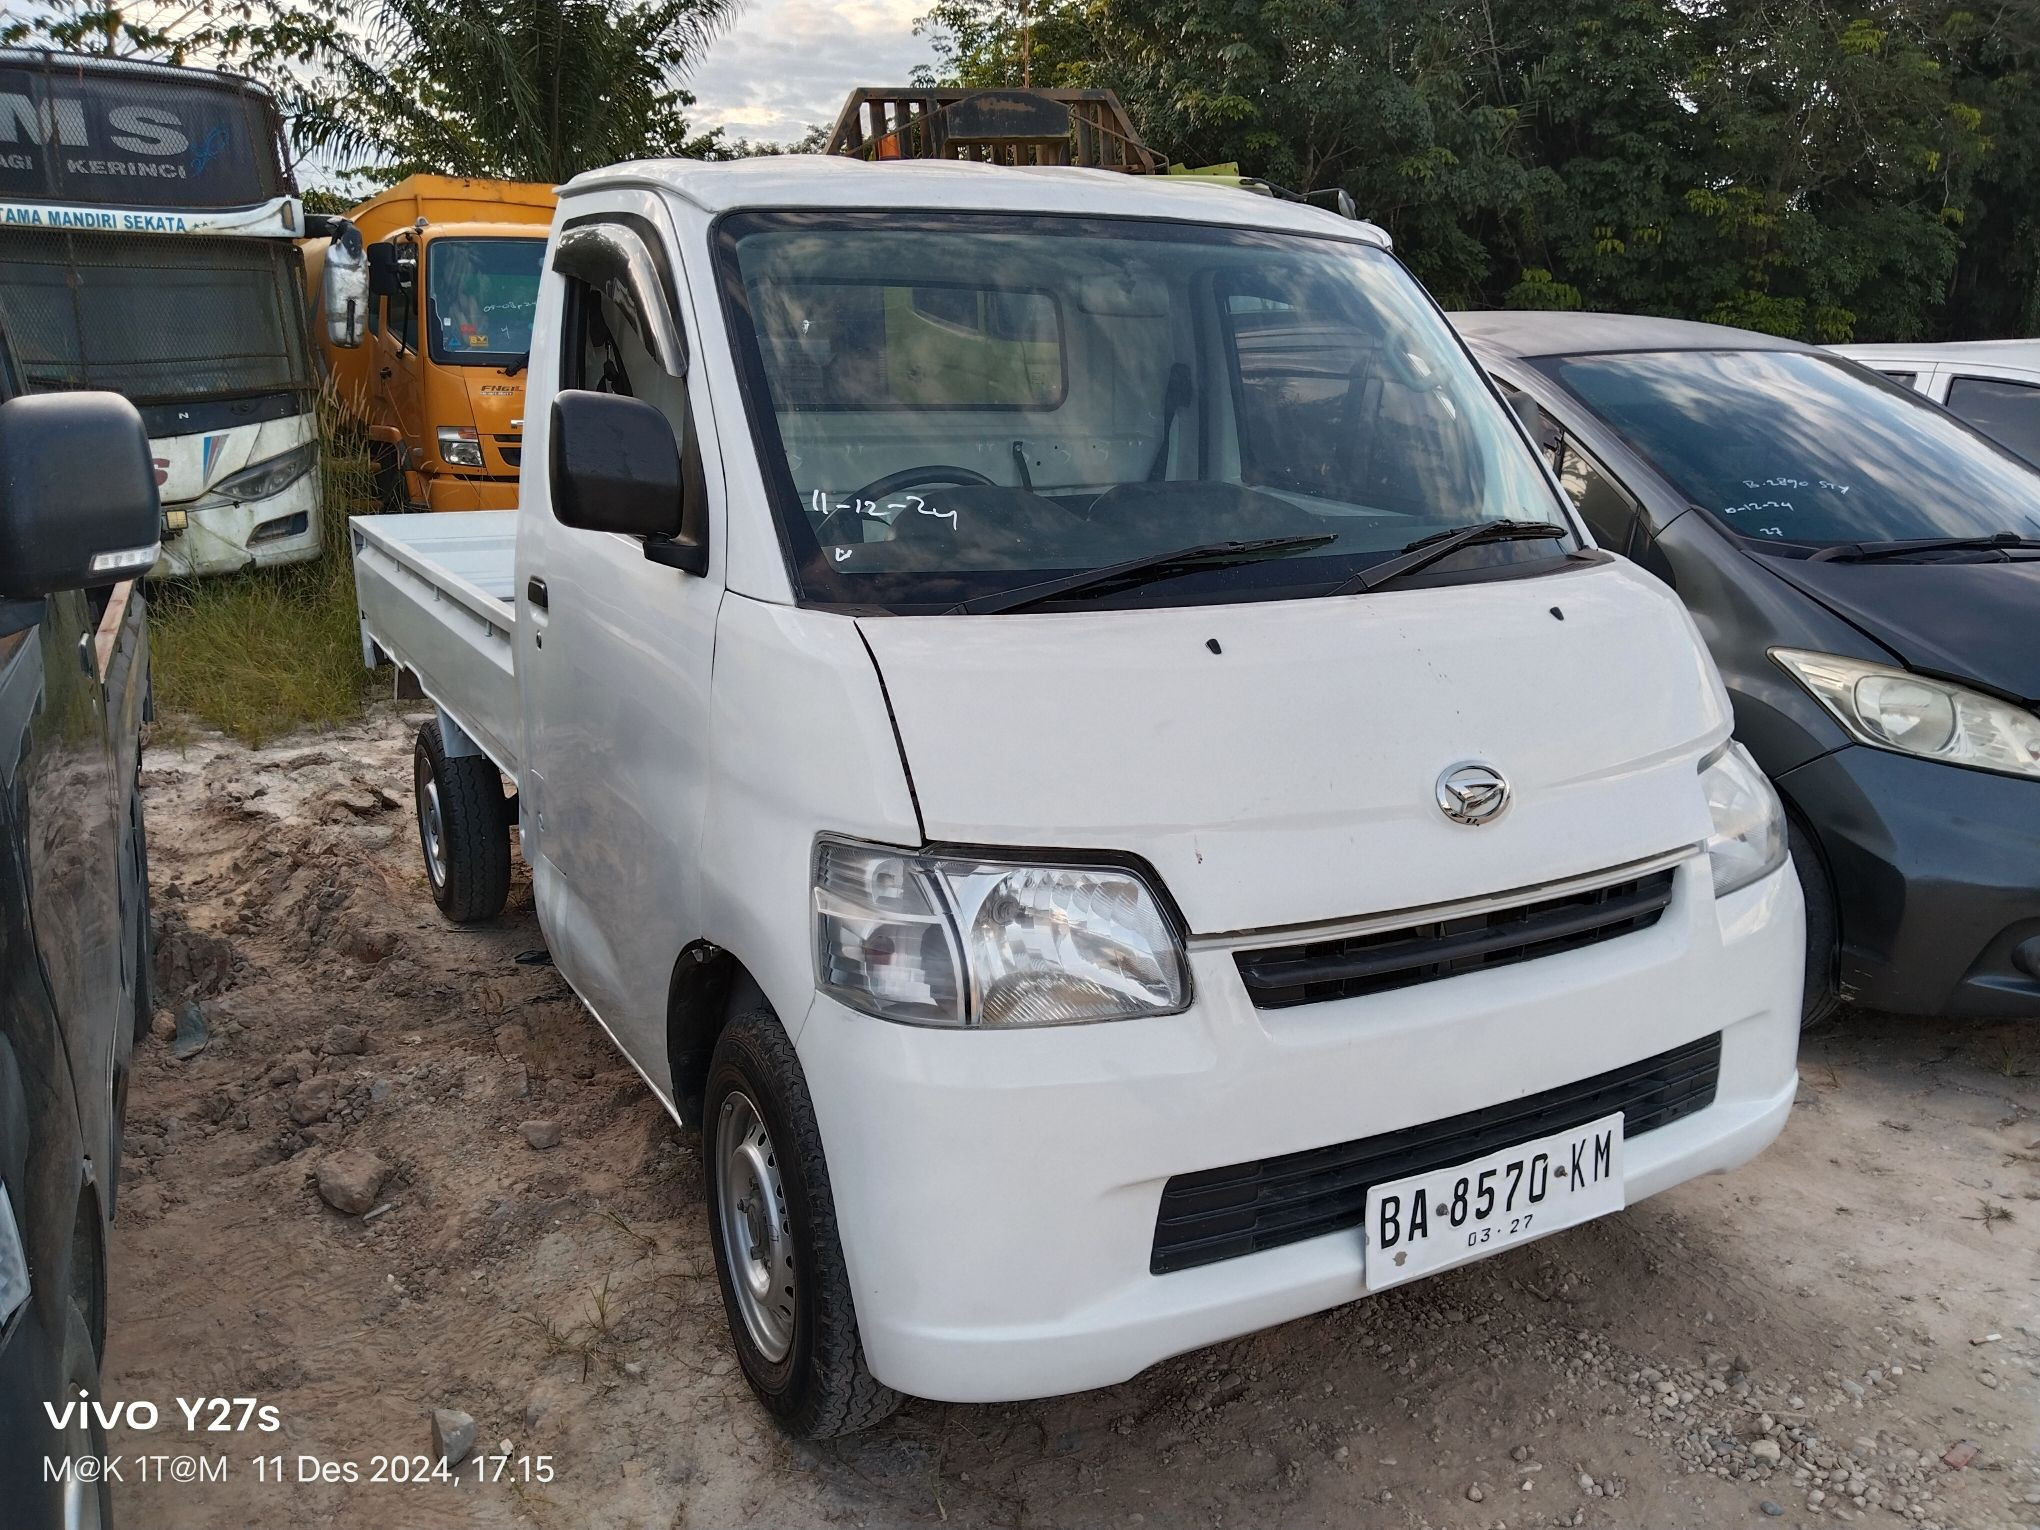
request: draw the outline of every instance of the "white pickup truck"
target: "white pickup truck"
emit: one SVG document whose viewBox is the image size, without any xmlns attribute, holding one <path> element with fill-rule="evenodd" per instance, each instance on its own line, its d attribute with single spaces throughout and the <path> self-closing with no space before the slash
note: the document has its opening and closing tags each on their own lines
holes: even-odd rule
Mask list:
<svg viewBox="0 0 2040 1530">
<path fill-rule="evenodd" d="M 453 920 L 492 918 L 507 897 L 512 816 L 556 965 L 672 1113 L 698 1128 L 711 1235 L 735 1348 L 758 1397 L 793 1433 L 822 1436 L 875 1422 L 905 1393 L 958 1402 L 1019 1399 L 1120 1382 L 1160 1359 L 1515 1246 L 1753 1156 L 1782 1129 L 1795 1092 L 1803 917 L 1775 798 L 1731 737 L 1726 694 L 1677 599 L 1626 562 L 1595 549 L 1517 421 L 1373 227 L 1244 191 L 1093 171 L 794 157 L 720 165 L 645 162 L 581 176 L 561 192 L 532 338 L 521 506 L 512 513 L 357 518 L 352 533 L 367 661 L 392 662 L 438 706 L 417 747 L 418 818 L 433 894 Z"/>
</svg>

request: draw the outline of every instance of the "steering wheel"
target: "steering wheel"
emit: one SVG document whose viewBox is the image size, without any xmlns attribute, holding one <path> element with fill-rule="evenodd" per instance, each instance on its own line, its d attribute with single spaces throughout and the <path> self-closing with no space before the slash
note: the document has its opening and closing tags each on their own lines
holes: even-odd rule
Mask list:
<svg viewBox="0 0 2040 1530">
<path fill-rule="evenodd" d="M 841 531 L 841 523 L 856 519 L 858 504 L 866 502 L 877 503 L 908 488 L 921 485 L 997 486 L 995 480 L 974 470 L 958 466 L 931 465 L 901 470 L 884 476 L 866 485 L 853 495 L 848 505 L 832 510 L 818 525 L 815 532 L 818 542 L 828 546 Z"/>
</svg>

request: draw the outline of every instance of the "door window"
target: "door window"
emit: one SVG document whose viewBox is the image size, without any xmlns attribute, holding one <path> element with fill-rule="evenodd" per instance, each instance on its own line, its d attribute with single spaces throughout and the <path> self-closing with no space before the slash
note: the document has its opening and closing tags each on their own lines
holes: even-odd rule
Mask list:
<svg viewBox="0 0 2040 1530">
<path fill-rule="evenodd" d="M 2030 461 L 2040 463 L 2040 387 L 2006 380 L 1977 377 L 1956 377 L 1951 385 L 1947 408 L 1992 439 Z"/>
<path fill-rule="evenodd" d="M 1570 437 L 1561 434 L 1556 441 L 1554 466 L 1561 483 L 1603 548 L 1627 554 L 1638 518 L 1638 505 L 1623 489 L 1594 463 Z"/>
<path fill-rule="evenodd" d="M 567 278 L 561 386 L 640 398 L 657 406 L 673 426 L 678 440 L 684 429 L 687 405 L 685 380 L 671 376 L 659 362 L 629 316 L 609 294 L 577 279 Z"/>
</svg>

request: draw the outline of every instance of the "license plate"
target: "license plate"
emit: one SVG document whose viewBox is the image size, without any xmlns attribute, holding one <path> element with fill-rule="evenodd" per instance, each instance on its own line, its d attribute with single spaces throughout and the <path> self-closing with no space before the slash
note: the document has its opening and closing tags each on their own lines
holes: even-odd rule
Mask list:
<svg viewBox="0 0 2040 1530">
<path fill-rule="evenodd" d="M 1617 1112 L 1593 1122 L 1510 1147 L 1469 1162 L 1370 1187 L 1366 1200 L 1365 1284 L 1369 1291 L 1379 1291 L 1621 1209 L 1626 1203 L 1622 1166 L 1623 1116 Z"/>
</svg>

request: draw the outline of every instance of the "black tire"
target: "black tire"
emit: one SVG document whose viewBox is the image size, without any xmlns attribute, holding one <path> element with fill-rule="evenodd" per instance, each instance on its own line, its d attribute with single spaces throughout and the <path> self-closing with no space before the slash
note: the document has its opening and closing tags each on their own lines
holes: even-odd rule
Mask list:
<svg viewBox="0 0 2040 1530">
<path fill-rule="evenodd" d="M 1825 863 L 1811 836 L 1795 818 L 1787 815 L 1788 845 L 1803 892 L 1806 914 L 1807 956 L 1802 1011 L 1802 1030 L 1813 1027 L 1832 1019 L 1840 1008 L 1839 977 L 1839 935 L 1836 903 Z"/>
<path fill-rule="evenodd" d="M 384 443 L 375 443 L 371 456 L 373 467 L 375 500 L 377 513 L 404 513 L 410 510 L 407 481 L 397 447 Z"/>
<path fill-rule="evenodd" d="M 63 1360 L 65 1384 L 62 1394 L 51 1400 L 60 1411 L 66 1403 L 79 1402 L 81 1391 L 92 1401 L 100 1400 L 100 1368 L 86 1317 L 72 1304 L 69 1308 Z M 103 1479 L 93 1483 L 67 1483 L 57 1490 L 58 1524 L 76 1523 L 110 1529 L 113 1523 L 110 1483 Z M 55 1462 L 88 1456 L 107 1457 L 106 1433 L 87 1407 L 82 1422 L 74 1412 L 72 1428 L 62 1432 L 52 1430 L 41 1453 L 45 1460 Z M 76 1495 L 81 1501 L 75 1515 L 68 1511 L 66 1495 Z M 35 1417 L 42 1419 L 42 1410 L 37 1408 Z"/>
<path fill-rule="evenodd" d="M 435 902 L 447 919 L 460 925 L 489 919 L 503 911 L 510 883 L 509 809 L 495 763 L 482 756 L 446 757 L 440 725 L 436 719 L 420 729 L 414 755 L 415 810 L 423 859 Z"/>
<path fill-rule="evenodd" d="M 793 1045 L 773 1013 L 761 1009 L 733 1017 L 717 1040 L 706 1083 L 703 1108 L 702 1155 L 710 1235 L 728 1325 L 742 1370 L 759 1400 L 789 1434 L 804 1440 L 857 1432 L 883 1421 L 903 1399 L 869 1374 L 858 1334 L 852 1292 L 840 1245 L 829 1177 L 817 1121 Z M 776 1360 L 753 1336 L 738 1297 L 720 1167 L 728 1117 L 742 1117 L 739 1100 L 754 1107 L 764 1127 L 766 1160 L 776 1165 L 783 1194 L 781 1232 L 790 1235 L 791 1343 Z"/>
</svg>

